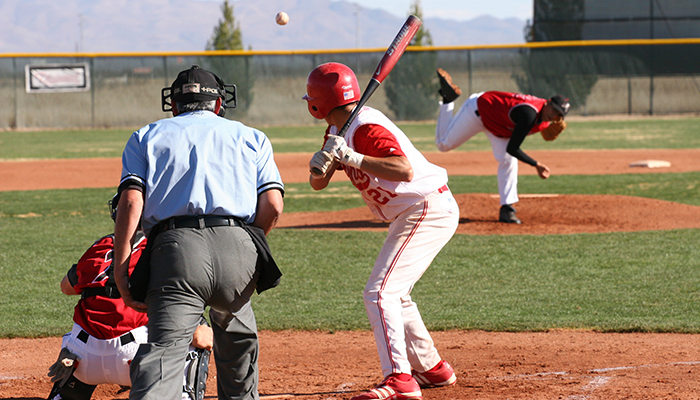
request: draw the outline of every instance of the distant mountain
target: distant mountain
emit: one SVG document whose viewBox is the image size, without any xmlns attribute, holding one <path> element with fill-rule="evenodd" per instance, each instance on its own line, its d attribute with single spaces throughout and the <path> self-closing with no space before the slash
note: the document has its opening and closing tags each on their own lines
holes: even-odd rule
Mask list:
<svg viewBox="0 0 700 400">
<path fill-rule="evenodd" d="M 203 50 L 221 16 L 221 0 L 51 0 L 0 0 L 0 53 L 85 52 L 197 51 Z M 274 0 L 256 1 L 232 1 L 235 17 L 241 28 L 245 47 L 257 50 L 303 50 L 345 48 L 385 48 L 401 26 L 403 19 L 382 10 L 362 8 L 348 1 L 312 0 Z M 489 16 L 482 16 L 466 22 L 432 18 L 425 18 L 424 25 L 430 32 L 435 46 L 522 43 L 525 21 L 517 19 L 500 20 Z M 278 26 L 274 21 L 277 11 L 286 11 L 290 16 L 290 22 L 285 26 Z"/>
</svg>

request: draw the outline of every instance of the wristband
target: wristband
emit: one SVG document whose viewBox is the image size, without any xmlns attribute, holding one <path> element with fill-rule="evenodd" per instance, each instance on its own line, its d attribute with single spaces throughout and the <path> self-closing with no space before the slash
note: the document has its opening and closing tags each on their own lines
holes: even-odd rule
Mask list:
<svg viewBox="0 0 700 400">
<path fill-rule="evenodd" d="M 345 156 L 340 162 L 354 168 L 360 169 L 364 156 L 364 155 L 353 151 L 352 152 L 348 152 Z"/>
</svg>

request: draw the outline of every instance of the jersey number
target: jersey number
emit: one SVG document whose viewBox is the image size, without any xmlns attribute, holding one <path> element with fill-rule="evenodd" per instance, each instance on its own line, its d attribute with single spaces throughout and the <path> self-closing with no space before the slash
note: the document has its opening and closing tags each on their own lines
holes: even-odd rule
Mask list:
<svg viewBox="0 0 700 400">
<path fill-rule="evenodd" d="M 391 198 L 397 197 L 397 194 L 388 191 L 379 187 L 375 189 L 370 189 L 367 191 L 367 195 L 374 200 L 375 203 L 383 205 L 387 204 Z"/>
</svg>

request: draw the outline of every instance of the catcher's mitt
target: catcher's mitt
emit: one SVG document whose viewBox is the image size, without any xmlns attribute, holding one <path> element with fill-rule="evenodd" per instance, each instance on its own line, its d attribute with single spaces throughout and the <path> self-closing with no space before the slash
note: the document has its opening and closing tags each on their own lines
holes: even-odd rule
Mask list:
<svg viewBox="0 0 700 400">
<path fill-rule="evenodd" d="M 79 357 L 64 347 L 61 350 L 57 361 L 50 366 L 48 376 L 51 377 L 51 382 L 60 382 L 58 386 L 62 387 L 70 377 L 80 361 Z"/>
<path fill-rule="evenodd" d="M 563 120 L 556 121 L 550 122 L 549 126 L 543 129 L 541 132 L 543 139 L 547 141 L 551 141 L 557 138 L 561 132 L 565 129 L 568 124 Z"/>
</svg>

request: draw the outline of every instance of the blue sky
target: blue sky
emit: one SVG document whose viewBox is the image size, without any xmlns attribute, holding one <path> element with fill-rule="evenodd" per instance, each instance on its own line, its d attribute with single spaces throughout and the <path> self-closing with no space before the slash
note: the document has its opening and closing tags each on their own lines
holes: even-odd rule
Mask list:
<svg viewBox="0 0 700 400">
<path fill-rule="evenodd" d="M 468 20 L 485 14 L 501 19 L 514 17 L 524 20 L 531 20 L 533 11 L 533 0 L 421 0 L 421 6 L 424 17 L 438 17 L 456 20 Z M 382 9 L 401 17 L 406 16 L 413 0 L 345 0 L 351 3 L 355 3 L 370 9 Z"/>
</svg>

